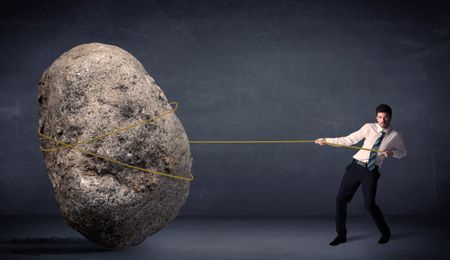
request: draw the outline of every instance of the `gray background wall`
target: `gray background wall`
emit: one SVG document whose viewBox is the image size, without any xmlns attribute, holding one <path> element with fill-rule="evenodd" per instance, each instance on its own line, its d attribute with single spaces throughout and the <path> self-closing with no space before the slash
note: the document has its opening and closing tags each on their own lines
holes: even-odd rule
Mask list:
<svg viewBox="0 0 450 260">
<path fill-rule="evenodd" d="M 1 7 L 0 36 L 0 214 L 59 214 L 45 170 L 36 134 L 38 110 L 37 97 L 38 82 L 43 72 L 60 54 L 79 44 L 91 42 L 109 43 L 121 47 L 135 55 L 163 89 L 169 99 L 178 101 L 181 106 L 177 113 L 191 140 L 212 139 L 310 139 L 348 135 L 366 123 L 374 121 L 374 108 L 380 103 L 389 103 L 394 109 L 392 125 L 403 134 L 409 153 L 404 160 L 387 160 L 383 166 L 377 200 L 386 214 L 401 215 L 415 214 L 424 215 L 449 214 L 450 123 L 448 114 L 450 110 L 449 93 L 450 38 L 449 5 L 444 2 L 377 1 L 139 1 L 21 1 Z M 271 215 L 334 214 L 334 200 L 344 169 L 355 151 L 309 144 L 276 145 L 192 145 L 194 180 L 191 185 L 190 196 L 181 213 L 185 215 L 219 215 L 240 214 Z M 350 214 L 365 214 L 360 192 L 350 207 Z"/>
</svg>

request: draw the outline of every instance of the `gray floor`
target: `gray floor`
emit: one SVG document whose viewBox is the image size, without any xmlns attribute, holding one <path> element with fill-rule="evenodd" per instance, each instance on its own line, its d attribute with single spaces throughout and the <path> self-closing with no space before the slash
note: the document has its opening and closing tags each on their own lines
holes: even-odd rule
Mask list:
<svg viewBox="0 0 450 260">
<path fill-rule="evenodd" d="M 450 241 L 447 227 L 443 225 L 443 220 L 432 217 L 387 217 L 393 233 L 392 241 L 385 245 L 376 244 L 379 236 L 371 219 L 367 216 L 350 218 L 348 223 L 349 233 L 348 242 L 335 248 L 327 245 L 334 235 L 333 217 L 292 217 L 288 218 L 242 217 L 179 217 L 163 230 L 149 238 L 137 247 L 121 251 L 112 251 L 96 246 L 65 225 L 60 216 L 2 216 L 0 226 L 0 259 L 45 259 L 49 258 L 60 259 L 176 259 L 321 259 L 357 259 L 362 260 L 379 259 L 450 259 Z"/>
</svg>

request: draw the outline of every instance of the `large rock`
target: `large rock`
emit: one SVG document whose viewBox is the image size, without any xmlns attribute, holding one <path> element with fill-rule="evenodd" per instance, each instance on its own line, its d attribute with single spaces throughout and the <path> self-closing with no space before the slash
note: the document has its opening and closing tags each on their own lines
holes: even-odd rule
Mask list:
<svg viewBox="0 0 450 260">
<path fill-rule="evenodd" d="M 73 148 L 65 148 L 44 152 L 45 163 L 61 213 L 67 224 L 95 243 L 112 248 L 122 248 L 137 245 L 150 235 L 160 230 L 175 218 L 188 196 L 189 190 L 189 181 L 151 173 L 134 169 L 94 156 L 82 151 L 87 151 L 138 167 L 190 179 L 192 161 L 188 139 L 182 125 L 173 112 L 158 119 L 152 124 L 147 124 Z M 39 129 L 41 133 L 65 143 L 75 143 L 152 118 L 172 109 L 163 92 L 155 83 L 137 59 L 124 50 L 114 46 L 96 43 L 79 45 L 61 55 L 44 73 L 40 82 L 39 97 L 40 110 Z M 53 141 L 43 138 L 41 142 L 43 149 L 60 146 Z"/>
</svg>

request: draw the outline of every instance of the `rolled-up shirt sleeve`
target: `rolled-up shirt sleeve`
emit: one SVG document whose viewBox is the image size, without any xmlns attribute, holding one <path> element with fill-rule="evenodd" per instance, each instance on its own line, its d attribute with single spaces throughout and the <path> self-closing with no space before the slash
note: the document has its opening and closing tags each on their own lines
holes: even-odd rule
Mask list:
<svg viewBox="0 0 450 260">
<path fill-rule="evenodd" d="M 359 130 L 352 133 L 347 136 L 343 137 L 329 138 L 325 138 L 327 143 L 331 144 L 346 145 L 353 145 L 359 142 L 365 138 L 366 136 L 368 124 L 364 124 Z"/>
<path fill-rule="evenodd" d="M 394 159 L 395 158 L 400 159 L 406 156 L 407 152 L 405 144 L 404 144 L 402 136 L 399 134 L 395 137 L 394 142 L 394 149 L 392 150 Z"/>
</svg>

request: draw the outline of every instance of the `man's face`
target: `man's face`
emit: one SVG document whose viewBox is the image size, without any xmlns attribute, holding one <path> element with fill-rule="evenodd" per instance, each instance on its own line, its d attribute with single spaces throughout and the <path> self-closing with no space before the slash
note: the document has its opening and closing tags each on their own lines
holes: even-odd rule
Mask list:
<svg viewBox="0 0 450 260">
<path fill-rule="evenodd" d="M 379 125 L 383 128 L 388 128 L 391 120 L 391 118 L 388 113 L 382 112 L 378 112 L 376 116 L 377 121 Z"/>
</svg>

